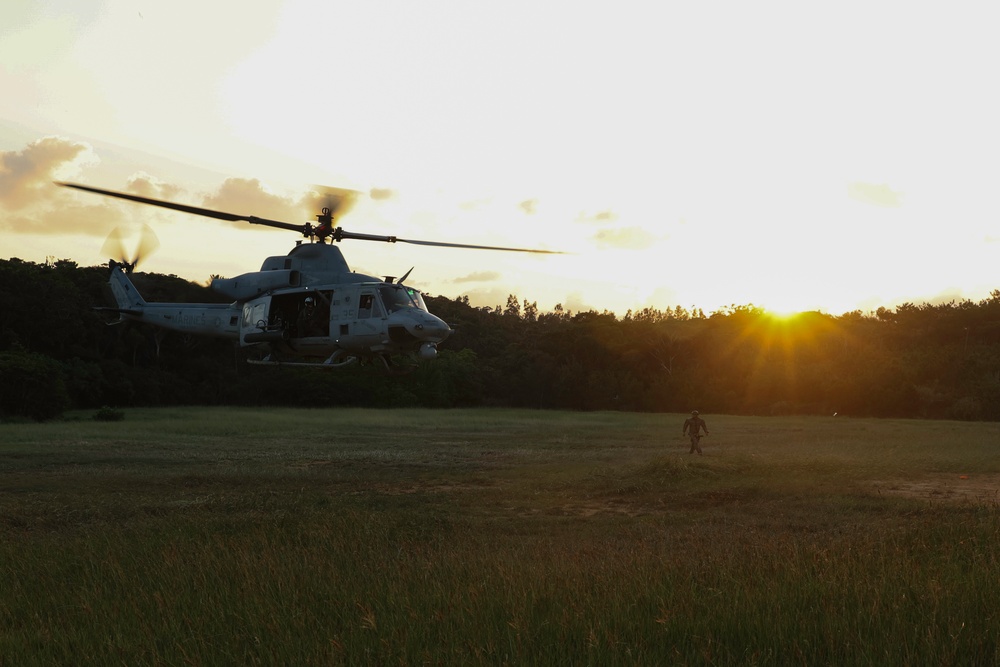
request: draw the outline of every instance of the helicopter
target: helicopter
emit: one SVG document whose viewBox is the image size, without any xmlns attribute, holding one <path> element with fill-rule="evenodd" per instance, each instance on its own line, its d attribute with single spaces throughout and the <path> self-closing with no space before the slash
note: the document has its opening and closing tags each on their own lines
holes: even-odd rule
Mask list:
<svg viewBox="0 0 1000 667">
<path fill-rule="evenodd" d="M 169 330 L 235 340 L 247 354 L 247 363 L 261 365 L 300 366 L 331 369 L 378 360 L 389 374 L 411 371 L 416 363 L 396 364 L 394 357 L 404 356 L 414 362 L 436 358 L 439 345 L 453 332 L 449 325 L 429 311 L 420 291 L 404 284 L 410 273 L 382 278 L 352 272 L 336 243 L 349 239 L 457 248 L 544 254 L 564 254 L 554 250 L 503 247 L 430 241 L 348 232 L 333 220 L 350 207 L 357 192 L 333 188 L 315 221 L 298 224 L 224 212 L 68 182 L 55 182 L 56 185 L 120 199 L 228 221 L 241 221 L 300 233 L 309 243 L 299 240 L 287 255 L 266 257 L 259 271 L 246 273 L 233 278 L 214 278 L 209 287 L 233 301 L 228 304 L 145 302 L 129 277 L 144 254 L 148 254 L 150 243 L 144 241 L 132 261 L 122 256 L 109 260 L 109 283 L 117 307 L 108 309 L 119 314 L 118 322 L 138 321 Z"/>
</svg>

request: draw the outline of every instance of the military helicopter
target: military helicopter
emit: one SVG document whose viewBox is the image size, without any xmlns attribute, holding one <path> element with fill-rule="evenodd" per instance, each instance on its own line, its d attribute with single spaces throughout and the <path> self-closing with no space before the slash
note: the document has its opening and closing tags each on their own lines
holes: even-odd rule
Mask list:
<svg viewBox="0 0 1000 667">
<path fill-rule="evenodd" d="M 436 358 L 438 346 L 452 331 L 448 324 L 429 312 L 420 291 L 403 284 L 410 272 L 398 279 L 390 275 L 384 279 L 352 272 L 339 248 L 332 243 L 350 239 L 458 248 L 562 255 L 559 251 L 438 242 L 350 232 L 335 224 L 334 216 L 350 207 L 355 192 L 336 189 L 313 223 L 297 224 L 224 212 L 66 182 L 56 182 L 60 186 L 227 221 L 242 221 L 301 233 L 310 243 L 299 240 L 287 255 L 267 257 L 259 270 L 232 278 L 214 278 L 210 288 L 234 300 L 231 304 L 159 303 L 145 302 L 129 278 L 140 257 L 109 259 L 110 284 L 120 321 L 135 320 L 174 331 L 233 339 L 246 351 L 249 364 L 340 368 L 359 362 L 379 361 L 389 373 L 407 372 L 414 364 L 398 365 L 392 358 L 403 355 L 413 360 Z"/>
</svg>

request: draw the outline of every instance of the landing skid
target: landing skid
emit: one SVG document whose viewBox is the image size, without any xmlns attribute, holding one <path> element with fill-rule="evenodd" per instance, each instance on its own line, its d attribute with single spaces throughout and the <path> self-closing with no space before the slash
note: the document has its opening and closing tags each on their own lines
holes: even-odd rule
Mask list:
<svg viewBox="0 0 1000 667">
<path fill-rule="evenodd" d="M 262 359 L 246 359 L 247 363 L 255 365 L 290 367 L 303 367 L 329 369 L 336 369 L 359 363 L 363 365 L 372 362 L 372 357 L 360 359 L 356 356 L 348 356 L 342 349 L 323 361 L 286 361 L 276 358 L 275 354 L 270 354 Z M 402 365 L 397 363 L 387 354 L 378 354 L 373 356 L 380 361 L 384 371 L 387 375 L 399 376 L 409 374 L 417 368 L 417 364 L 410 364 Z"/>
<path fill-rule="evenodd" d="M 273 355 L 269 355 L 262 359 L 247 359 L 247 363 L 255 365 L 303 367 L 330 369 L 342 368 L 357 363 L 358 359 L 356 356 L 346 356 L 336 353 L 324 361 L 307 362 L 299 361 L 283 361 L 276 359 Z"/>
</svg>

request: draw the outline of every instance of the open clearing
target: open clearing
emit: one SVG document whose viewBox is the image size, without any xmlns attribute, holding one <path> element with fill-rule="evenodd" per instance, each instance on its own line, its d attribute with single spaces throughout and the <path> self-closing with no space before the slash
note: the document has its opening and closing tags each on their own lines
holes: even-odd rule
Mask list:
<svg viewBox="0 0 1000 667">
<path fill-rule="evenodd" d="M 0 424 L 0 664 L 601 664 L 838 664 L 998 664 L 1000 543 L 1000 428 L 999 424 L 829 418 L 706 416 L 712 434 L 703 441 L 705 456 L 690 456 L 680 415 L 517 411 L 327 410 L 186 408 L 128 411 L 124 422 L 70 421 L 46 424 Z"/>
<path fill-rule="evenodd" d="M 886 481 L 875 481 L 875 486 L 879 493 L 931 501 L 1000 505 L 1000 474 L 992 473 L 974 474 L 936 473 L 927 475 L 920 479 L 901 479 Z"/>
</svg>

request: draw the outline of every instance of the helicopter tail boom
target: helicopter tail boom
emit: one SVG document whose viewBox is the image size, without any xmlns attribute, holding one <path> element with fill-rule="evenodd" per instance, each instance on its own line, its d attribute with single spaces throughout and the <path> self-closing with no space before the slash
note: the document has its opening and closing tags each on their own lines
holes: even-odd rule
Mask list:
<svg viewBox="0 0 1000 667">
<path fill-rule="evenodd" d="M 228 304 L 164 303 L 149 303 L 144 300 L 127 275 L 126 265 L 112 260 L 110 264 L 111 274 L 109 281 L 117 306 L 111 310 L 118 312 L 120 320 L 138 320 L 163 328 L 190 333 L 228 338 L 238 338 L 240 309 Z"/>
</svg>

